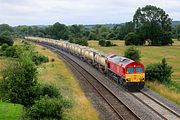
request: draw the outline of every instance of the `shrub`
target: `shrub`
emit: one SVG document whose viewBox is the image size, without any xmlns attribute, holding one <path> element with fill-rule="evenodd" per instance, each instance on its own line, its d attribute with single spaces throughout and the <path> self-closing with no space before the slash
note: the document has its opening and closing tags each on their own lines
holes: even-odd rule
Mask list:
<svg viewBox="0 0 180 120">
<path fill-rule="evenodd" d="M 173 72 L 172 69 L 172 67 L 168 65 L 165 58 L 163 58 L 161 63 L 157 63 L 148 65 L 146 69 L 146 79 L 148 80 L 152 80 L 150 81 L 154 80 L 158 80 L 160 82 L 165 83 L 169 83 L 171 80 L 171 76 Z"/>
<path fill-rule="evenodd" d="M 49 96 L 51 98 L 57 97 L 56 98 L 61 95 L 59 93 L 59 92 L 57 88 L 51 85 L 41 85 L 41 90 L 40 88 L 41 92 L 41 96 Z"/>
<path fill-rule="evenodd" d="M 112 41 L 106 40 L 100 40 L 99 43 L 99 45 L 107 47 L 112 46 L 117 46 L 111 42 Z"/>
<path fill-rule="evenodd" d="M 107 42 L 106 40 L 106 46 L 105 44 L 106 47 L 113 46 L 113 43 L 112 42 L 108 40 Z"/>
<path fill-rule="evenodd" d="M 54 62 L 56 60 L 53 58 L 52 57 L 51 62 Z"/>
<path fill-rule="evenodd" d="M 49 62 L 49 61 L 48 57 L 47 57 L 43 55 L 38 53 L 34 53 L 32 57 L 32 60 L 36 65 L 40 65 L 38 64 Z"/>
<path fill-rule="evenodd" d="M 105 46 L 106 45 L 106 41 L 104 40 L 99 40 L 99 45 L 101 46 Z"/>
<path fill-rule="evenodd" d="M 5 51 L 5 55 L 6 57 L 10 57 L 17 58 L 18 56 L 17 50 L 17 46 L 12 46 L 8 47 Z"/>
<path fill-rule="evenodd" d="M 44 97 L 37 101 L 35 103 L 32 107 L 26 110 L 25 117 L 32 119 L 38 119 L 36 120 L 45 119 L 59 119 L 57 120 L 63 119 L 63 114 L 66 109 L 71 108 L 72 105 L 71 102 L 68 101 L 61 98 L 61 99 L 54 98 L 50 98 L 46 96 L 47 97 Z"/>
<path fill-rule="evenodd" d="M 134 47 L 136 46 L 132 46 L 128 48 L 127 48 L 124 53 L 124 56 L 135 61 L 140 61 L 140 56 L 141 58 L 140 54 L 140 51 L 136 48 Z"/>
<path fill-rule="evenodd" d="M 1 50 L 4 51 L 9 47 L 7 43 L 5 43 L 1 46 Z"/>
<path fill-rule="evenodd" d="M 5 43 L 9 45 L 10 46 L 12 46 L 14 42 L 13 41 L 11 37 L 9 37 L 2 35 L 4 36 L 0 36 L 0 45 L 4 44 Z"/>
<path fill-rule="evenodd" d="M 5 97 L 4 99 L 10 100 L 9 101 L 9 102 L 21 104 L 25 106 L 31 106 L 34 102 L 34 101 L 37 96 L 37 89 L 36 85 L 37 83 L 37 79 L 36 74 L 37 76 L 37 70 L 34 64 L 30 59 L 30 58 L 26 56 L 24 52 L 24 55 L 17 63 L 11 64 L 3 70 L 2 74 L 3 78 L 3 79 L 1 82 L 1 92 L 4 93 Z"/>
</svg>

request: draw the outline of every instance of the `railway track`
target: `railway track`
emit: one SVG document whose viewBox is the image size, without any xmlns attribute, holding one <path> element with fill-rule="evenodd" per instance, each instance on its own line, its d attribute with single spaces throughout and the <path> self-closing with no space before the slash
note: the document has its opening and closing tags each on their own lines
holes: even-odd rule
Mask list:
<svg viewBox="0 0 180 120">
<path fill-rule="evenodd" d="M 146 92 L 140 91 L 139 92 L 131 93 L 133 96 L 146 106 L 159 116 L 163 119 L 168 120 L 180 120 L 180 114 L 176 113 L 177 112 L 173 110 L 168 107 L 160 102 L 160 101 L 157 100 L 153 97 L 149 95 Z"/>
<path fill-rule="evenodd" d="M 63 54 L 61 50 L 58 50 L 58 49 L 51 46 L 40 44 L 50 49 L 54 50 L 64 59 L 78 72 L 98 93 L 110 107 L 121 120 L 136 120 L 141 119 L 132 112 L 130 108 L 129 108 L 117 98 L 115 94 L 100 82 L 92 75 L 82 67 L 75 62 L 70 58 Z"/>
<path fill-rule="evenodd" d="M 42 45 L 49 48 L 54 50 L 59 54 L 78 72 L 99 94 L 106 102 L 117 115 L 119 118 L 120 119 L 124 120 L 127 119 L 141 119 L 135 115 L 133 111 L 123 103 L 121 101 L 112 91 L 105 86 L 92 75 L 77 63 L 67 56 L 60 50 L 51 46 L 40 44 Z M 129 92 L 130 94 L 131 95 L 145 106 L 152 111 L 162 119 L 169 120 L 180 120 L 180 114 L 173 110 L 168 107 L 156 99 L 142 91 L 138 91 L 140 92 L 133 92 L 135 93 Z"/>
</svg>

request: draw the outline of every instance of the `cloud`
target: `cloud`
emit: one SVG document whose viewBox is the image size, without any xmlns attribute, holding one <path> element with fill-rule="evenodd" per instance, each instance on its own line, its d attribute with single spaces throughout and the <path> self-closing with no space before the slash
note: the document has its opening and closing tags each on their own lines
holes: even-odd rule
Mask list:
<svg viewBox="0 0 180 120">
<path fill-rule="evenodd" d="M 180 16 L 180 1 L 178 0 L 22 0 L 0 0 L 0 23 L 7 23 L 11 25 L 28 24 L 28 25 L 41 24 L 53 24 L 53 23 L 58 21 L 67 24 L 85 24 L 108 23 L 119 23 L 129 21 L 131 21 L 136 9 L 139 7 L 143 7 L 148 4 L 155 5 L 164 9 L 170 16 L 172 18 L 175 20 L 179 20 Z"/>
</svg>

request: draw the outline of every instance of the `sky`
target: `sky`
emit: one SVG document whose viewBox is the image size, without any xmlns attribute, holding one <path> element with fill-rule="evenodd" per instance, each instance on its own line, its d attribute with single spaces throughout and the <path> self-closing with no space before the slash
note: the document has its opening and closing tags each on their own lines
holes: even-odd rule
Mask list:
<svg viewBox="0 0 180 120">
<path fill-rule="evenodd" d="M 0 0 L 0 24 L 6 23 L 13 26 L 22 25 L 51 25 L 55 23 L 55 22 L 59 22 L 67 25 L 78 24 L 90 25 L 91 24 L 102 24 L 121 23 L 133 20 L 133 16 L 138 7 L 143 7 L 147 5 L 154 5 L 161 8 L 165 10 L 174 21 L 180 20 L 180 0 Z"/>
</svg>

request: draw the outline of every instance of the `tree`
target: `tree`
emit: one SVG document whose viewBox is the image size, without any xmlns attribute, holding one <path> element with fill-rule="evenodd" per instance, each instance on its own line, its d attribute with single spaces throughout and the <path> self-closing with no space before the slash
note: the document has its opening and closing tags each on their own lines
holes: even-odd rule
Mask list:
<svg viewBox="0 0 180 120">
<path fill-rule="evenodd" d="M 1 92 L 3 95 L 3 97 L 4 99 L 9 101 L 9 102 L 21 104 L 25 106 L 25 107 L 30 106 L 32 106 L 32 103 L 33 105 L 35 100 L 38 96 L 37 77 L 37 69 L 33 62 L 31 61 L 31 57 L 29 57 L 29 53 L 20 51 L 22 52 L 20 53 L 22 54 L 18 62 L 13 64 L 10 64 L 7 68 L 3 70 L 3 79 L 1 82 L 0 86 Z"/>
<path fill-rule="evenodd" d="M 175 31 L 175 39 L 176 37 L 179 41 L 180 39 L 180 24 L 178 24 L 177 26 L 176 24 Z"/>
<path fill-rule="evenodd" d="M 150 39 L 149 40 L 149 45 L 171 45 L 173 42 L 171 38 L 172 38 L 171 34 L 170 34 L 172 29 L 171 26 L 171 24 L 172 20 L 170 19 L 168 14 L 162 9 L 155 6 L 148 5 L 142 8 L 138 8 L 135 14 L 134 13 L 133 21 L 135 25 L 136 34 L 137 34 L 143 38 L 142 40 Z M 161 37 L 161 36 L 164 36 L 162 40 Z"/>
<path fill-rule="evenodd" d="M 141 58 L 140 54 L 140 51 L 136 48 L 134 47 L 136 46 L 132 46 L 128 48 L 127 48 L 124 53 L 124 56 L 135 61 L 140 61 L 140 56 Z"/>
<path fill-rule="evenodd" d="M 138 35 L 133 32 L 128 33 L 124 38 L 125 42 L 125 45 L 142 45 L 146 42 L 142 40 L 141 39 Z"/>
<path fill-rule="evenodd" d="M 75 36 L 75 38 L 79 38 L 83 37 L 83 33 L 85 33 L 85 29 L 83 25 L 73 25 L 69 27 L 70 35 L 70 36 L 74 38 Z"/>
<path fill-rule="evenodd" d="M 50 38 L 57 39 L 63 39 L 67 40 L 69 37 L 69 31 L 67 26 L 63 24 L 61 24 L 58 22 L 56 23 L 51 26 L 49 26 L 47 30 L 48 30 L 48 34 L 52 37 Z"/>
<path fill-rule="evenodd" d="M 171 80 L 171 76 L 173 72 L 172 69 L 172 67 L 168 65 L 165 58 L 163 58 L 161 63 L 159 63 L 149 64 L 146 68 L 146 79 L 148 80 L 155 81 L 153 80 L 158 80 L 160 82 L 165 83 L 169 83 Z"/>
<path fill-rule="evenodd" d="M 6 36 L 2 35 L 1 37 L 0 35 L 0 45 L 4 44 L 5 43 L 9 45 L 10 46 L 12 46 L 14 42 L 13 41 L 11 37 Z"/>
</svg>

